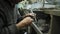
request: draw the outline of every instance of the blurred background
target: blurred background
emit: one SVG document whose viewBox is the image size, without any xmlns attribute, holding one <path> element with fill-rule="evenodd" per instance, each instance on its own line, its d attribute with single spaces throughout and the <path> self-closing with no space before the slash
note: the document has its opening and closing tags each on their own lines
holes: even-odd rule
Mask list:
<svg viewBox="0 0 60 34">
<path fill-rule="evenodd" d="M 36 16 L 34 20 L 33 24 L 31 24 L 31 26 L 26 27 L 21 30 L 21 34 L 60 34 L 60 0 L 23 0 L 23 1 L 18 3 L 17 5 L 16 3 L 16 8 L 18 12 L 19 15 L 17 16 L 22 16 L 28 13 L 36 13 Z"/>
</svg>

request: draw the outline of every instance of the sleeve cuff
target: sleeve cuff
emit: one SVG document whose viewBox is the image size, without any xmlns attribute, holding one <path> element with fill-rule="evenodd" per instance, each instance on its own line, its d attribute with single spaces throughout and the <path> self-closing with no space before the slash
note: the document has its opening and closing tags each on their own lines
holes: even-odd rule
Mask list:
<svg viewBox="0 0 60 34">
<path fill-rule="evenodd" d="M 17 19 L 17 23 L 21 21 L 23 19 L 22 15 L 21 17 Z"/>
</svg>

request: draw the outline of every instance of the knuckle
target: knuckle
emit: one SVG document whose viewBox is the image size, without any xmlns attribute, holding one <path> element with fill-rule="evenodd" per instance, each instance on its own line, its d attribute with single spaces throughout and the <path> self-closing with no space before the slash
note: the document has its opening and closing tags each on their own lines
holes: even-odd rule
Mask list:
<svg viewBox="0 0 60 34">
<path fill-rule="evenodd" d="M 29 21 L 33 21 L 34 20 L 30 17 L 27 17 L 28 22 Z"/>
<path fill-rule="evenodd" d="M 30 20 L 33 21 L 33 19 Z"/>
<path fill-rule="evenodd" d="M 26 17 L 29 19 L 31 19 L 31 17 Z"/>
</svg>

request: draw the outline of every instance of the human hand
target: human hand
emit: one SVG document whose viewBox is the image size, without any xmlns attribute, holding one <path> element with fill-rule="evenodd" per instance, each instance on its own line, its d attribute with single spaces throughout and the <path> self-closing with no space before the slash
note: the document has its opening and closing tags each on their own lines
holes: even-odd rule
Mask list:
<svg viewBox="0 0 60 34">
<path fill-rule="evenodd" d="M 31 24 L 33 20 L 31 17 L 27 17 L 25 18 L 17 24 L 16 25 L 18 29 L 22 28 Z"/>
<path fill-rule="evenodd" d="M 32 17 L 33 18 L 37 15 L 34 13 L 29 13 L 23 16 L 24 18 L 27 17 Z"/>
</svg>

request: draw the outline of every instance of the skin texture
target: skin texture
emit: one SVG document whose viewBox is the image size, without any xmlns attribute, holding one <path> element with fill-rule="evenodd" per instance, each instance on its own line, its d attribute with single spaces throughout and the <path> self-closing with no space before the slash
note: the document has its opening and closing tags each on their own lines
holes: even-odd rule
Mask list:
<svg viewBox="0 0 60 34">
<path fill-rule="evenodd" d="M 18 29 L 22 28 L 31 24 L 33 20 L 31 17 L 29 17 L 30 16 L 34 17 L 35 14 L 34 13 L 29 13 L 29 14 L 25 15 L 25 18 L 17 24 L 16 25 Z M 28 16 L 28 17 L 27 17 Z"/>
</svg>

